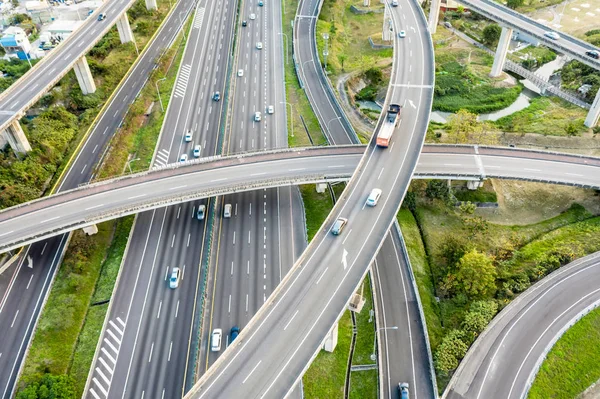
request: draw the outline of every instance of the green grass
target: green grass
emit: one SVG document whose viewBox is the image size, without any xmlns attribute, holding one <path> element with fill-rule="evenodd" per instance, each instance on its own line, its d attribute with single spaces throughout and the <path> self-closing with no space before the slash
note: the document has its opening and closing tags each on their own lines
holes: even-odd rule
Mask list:
<svg viewBox="0 0 600 399">
<path fill-rule="evenodd" d="M 350 399 L 367 399 L 371 398 L 374 399 L 378 397 L 378 370 L 367 370 L 365 371 L 356 371 L 351 373 L 350 386 L 350 391 L 349 395 Z"/>
<path fill-rule="evenodd" d="M 80 331 L 90 303 L 112 235 L 115 221 L 98 224 L 98 233 L 93 236 L 86 236 L 80 229 L 74 233 L 68 250 L 57 274 L 46 304 L 43 310 L 29 351 L 23 367 L 23 371 L 20 379 L 19 388 L 23 388 L 25 384 L 35 380 L 45 373 L 60 374 L 67 374 Z"/>
<path fill-rule="evenodd" d="M 338 340 L 337 346 L 333 353 L 322 351 L 321 350 L 303 377 L 304 395 L 307 399 L 328 399 L 343 398 L 343 392 L 352 332 L 352 324 L 349 310 L 346 311 L 339 321 Z"/>
<path fill-rule="evenodd" d="M 582 133 L 588 130 L 583 124 L 586 116 L 586 110 L 580 108 L 556 97 L 537 97 L 532 99 L 530 105 L 524 109 L 499 119 L 494 123 L 498 128 L 507 132 L 530 133 L 535 133 L 545 135 L 566 136 L 566 127 L 570 124 L 574 124 L 578 133 Z"/>
<path fill-rule="evenodd" d="M 310 242 L 327 217 L 333 206 L 333 204 L 328 190 L 321 194 L 316 192 L 315 185 L 306 185 L 300 186 L 300 190 L 304 204 L 306 215 L 306 224 L 308 240 Z"/>
<path fill-rule="evenodd" d="M 292 30 L 290 22 L 294 20 L 298 2 L 298 0 L 283 0 L 283 4 L 285 13 L 282 12 L 283 32 L 289 38 L 284 40 L 284 49 L 287 53 L 287 57 L 288 63 L 285 64 L 285 78 L 286 100 L 291 106 L 286 104 L 287 119 L 288 127 L 288 143 L 289 147 L 303 147 L 311 145 L 310 141 L 300 117 L 303 117 L 309 133 L 313 140 L 315 145 L 326 145 L 327 141 L 321 130 L 319 123 L 312 109 L 304 91 L 300 86 L 295 70 L 292 57 Z"/>
<path fill-rule="evenodd" d="M 477 202 L 497 202 L 497 196 L 495 191 L 490 191 L 483 188 L 478 188 L 477 190 L 473 190 L 463 189 L 454 191 L 455 196 L 458 201 L 469 201 L 474 203 Z"/>
<path fill-rule="evenodd" d="M 370 314 L 370 310 L 374 310 L 370 279 L 370 275 L 369 273 L 363 282 L 363 296 L 365 300 L 364 306 L 361 312 L 356 314 L 357 330 L 357 334 L 352 362 L 353 365 L 360 365 L 373 364 L 373 362 L 370 357 L 373 352 L 373 348 L 375 335 L 375 320 L 369 322 Z"/>
<path fill-rule="evenodd" d="M 600 309 L 596 309 L 584 317 L 566 332 L 557 342 L 548 355 L 535 379 L 528 396 L 529 399 L 573 399 L 600 378 L 600 363 L 598 353 L 598 347 L 600 347 Z"/>
</svg>

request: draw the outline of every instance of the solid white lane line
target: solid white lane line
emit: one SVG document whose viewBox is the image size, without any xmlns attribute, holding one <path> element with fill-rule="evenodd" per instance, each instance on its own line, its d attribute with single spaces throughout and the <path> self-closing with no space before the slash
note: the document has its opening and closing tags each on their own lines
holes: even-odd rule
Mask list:
<svg viewBox="0 0 600 399">
<path fill-rule="evenodd" d="M 285 325 L 283 330 L 285 331 L 293 320 L 297 314 L 298 314 L 299 310 L 296 310 L 296 311 L 290 319 L 286 325 Z"/>
<path fill-rule="evenodd" d="M 4 233 L 0 234 L 0 237 L 7 235 L 14 232 L 15 231 L 11 231 Z"/>
<path fill-rule="evenodd" d="M 242 384 L 246 384 L 245 383 L 250 377 L 256 369 L 260 364 L 262 361 L 261 359 L 256 365 L 250 372 L 247 377 L 243 380 Z"/>
</svg>

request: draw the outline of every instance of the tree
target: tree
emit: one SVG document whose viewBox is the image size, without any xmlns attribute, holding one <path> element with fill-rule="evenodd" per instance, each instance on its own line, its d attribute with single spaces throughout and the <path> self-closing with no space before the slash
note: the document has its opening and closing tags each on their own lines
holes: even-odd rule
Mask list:
<svg viewBox="0 0 600 399">
<path fill-rule="evenodd" d="M 488 222 L 480 216 L 474 217 L 468 217 L 463 220 L 466 228 L 469 232 L 470 238 L 474 237 L 481 233 L 484 233 L 488 228 Z"/>
<path fill-rule="evenodd" d="M 444 236 L 442 240 L 443 244 L 441 246 L 439 250 L 439 256 L 445 260 L 446 265 L 446 269 L 453 272 L 456 268 L 457 264 L 469 249 L 467 243 L 457 235 L 449 234 Z"/>
<path fill-rule="evenodd" d="M 44 374 L 40 379 L 29 384 L 21 391 L 16 395 L 16 399 L 75 399 L 76 397 L 74 383 L 73 379 L 66 375 L 60 375 Z"/>
<path fill-rule="evenodd" d="M 483 131 L 483 125 L 477 121 L 477 115 L 461 108 L 457 113 L 450 116 L 447 122 L 448 138 L 456 144 L 469 142 L 470 138 L 474 136 L 479 136 Z"/>
<path fill-rule="evenodd" d="M 467 202 L 463 202 L 459 205 L 459 209 L 462 213 L 471 215 L 472 214 L 474 213 L 477 207 L 476 205 L 469 201 L 465 201 Z"/>
<path fill-rule="evenodd" d="M 434 357 L 435 368 L 442 373 L 445 374 L 457 368 L 460 360 L 464 357 L 468 349 L 468 345 L 463 340 L 464 332 L 460 330 L 451 330 L 442 340 L 442 341 L 436 350 Z"/>
<path fill-rule="evenodd" d="M 425 194 L 427 198 L 432 199 L 440 199 L 445 201 L 449 198 L 450 194 L 450 190 L 446 182 L 442 180 L 431 180 L 427 182 L 427 186 L 425 190 Z"/>
<path fill-rule="evenodd" d="M 576 136 L 578 132 L 577 126 L 573 122 L 569 122 L 565 127 L 565 132 L 567 135 L 568 136 Z"/>
<path fill-rule="evenodd" d="M 495 288 L 495 284 L 496 270 L 490 257 L 474 249 L 464 254 L 458 263 L 456 272 L 454 276 L 453 288 L 473 298 L 484 297 L 492 293 Z"/>
<path fill-rule="evenodd" d="M 347 59 L 347 55 L 342 53 L 338 55 L 338 59 L 340 63 L 342 71 L 344 71 L 344 64 Z"/>
<path fill-rule="evenodd" d="M 416 210 L 416 195 L 413 191 L 408 191 L 406 194 L 401 206 L 405 207 L 414 213 Z"/>
<path fill-rule="evenodd" d="M 488 301 L 476 301 L 471 304 L 469 312 L 466 314 L 462 324 L 463 329 L 468 338 L 472 342 L 482 332 L 496 314 L 498 309 L 498 304 L 493 299 Z"/>
<path fill-rule="evenodd" d="M 507 0 L 507 7 L 512 8 L 510 9 L 515 9 L 523 5 L 524 4 L 524 0 Z"/>
<path fill-rule="evenodd" d="M 496 44 L 498 41 L 500 37 L 502 29 L 499 25 L 495 24 L 491 24 L 487 26 L 486 26 L 483 31 L 483 40 L 484 44 L 491 46 Z"/>
</svg>

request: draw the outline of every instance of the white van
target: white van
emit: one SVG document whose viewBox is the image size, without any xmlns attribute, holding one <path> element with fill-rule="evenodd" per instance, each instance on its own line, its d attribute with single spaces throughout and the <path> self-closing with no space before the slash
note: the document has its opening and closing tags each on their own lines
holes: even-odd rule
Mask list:
<svg viewBox="0 0 600 399">
<path fill-rule="evenodd" d="M 397 7 L 398 5 L 398 0 L 392 0 L 392 5 L 393 7 Z"/>
<path fill-rule="evenodd" d="M 225 218 L 229 218 L 231 217 L 232 205 L 230 204 L 225 204 L 224 208 L 223 217 Z"/>
</svg>

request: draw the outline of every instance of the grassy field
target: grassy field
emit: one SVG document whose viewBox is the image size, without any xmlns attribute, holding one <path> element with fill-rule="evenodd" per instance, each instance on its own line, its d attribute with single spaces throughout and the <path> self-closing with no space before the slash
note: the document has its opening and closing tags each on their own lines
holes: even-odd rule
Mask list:
<svg viewBox="0 0 600 399">
<path fill-rule="evenodd" d="M 368 274 L 364 281 L 362 286 L 364 290 L 363 295 L 365 302 L 364 306 L 361 312 L 356 314 L 357 330 L 357 335 L 352 362 L 353 365 L 364 365 L 374 363 L 370 357 L 373 352 L 373 347 L 375 335 L 375 329 L 374 320 L 369 322 L 370 316 L 370 311 L 374 310 L 370 279 L 370 274 Z M 352 373 L 352 377 L 358 373 Z"/>
<path fill-rule="evenodd" d="M 306 218 L 308 241 L 310 242 L 323 223 L 333 206 L 333 204 L 328 190 L 321 194 L 316 192 L 315 185 L 302 185 L 300 188 L 306 214 Z"/>
<path fill-rule="evenodd" d="M 374 399 L 378 397 L 378 370 L 367 370 L 365 371 L 359 371 L 351 373 L 351 382 L 349 396 L 350 399 L 368 399 L 372 398 Z"/>
<path fill-rule="evenodd" d="M 534 381 L 528 396 L 529 399 L 573 399 L 600 378 L 600 364 L 598 354 L 598 347 L 600 347 L 600 309 L 596 309 L 584 317 L 572 327 L 562 336 L 549 353 Z"/>
<path fill-rule="evenodd" d="M 489 54 L 466 43 L 446 29 L 438 29 L 433 38 L 436 57 L 436 72 L 435 93 L 432 109 L 453 113 L 461 109 L 476 113 L 483 113 L 495 111 L 506 107 L 515 101 L 523 88 L 519 85 L 509 87 L 502 82 L 503 78 L 490 79 L 489 74 L 493 59 Z"/>
<path fill-rule="evenodd" d="M 304 395 L 307 399 L 339 398 L 343 398 L 343 393 L 352 333 L 352 324 L 349 311 L 346 311 L 339 321 L 338 340 L 337 347 L 332 353 L 321 350 L 303 377 Z"/>
<path fill-rule="evenodd" d="M 537 97 L 531 100 L 529 107 L 499 119 L 494 123 L 498 128 L 507 132 L 532 133 L 546 135 L 567 136 L 566 128 L 569 124 L 573 124 L 580 135 L 588 130 L 583 124 L 586 116 L 586 110 L 566 102 L 556 97 Z"/>
<path fill-rule="evenodd" d="M 373 49 L 368 42 L 368 37 L 372 37 L 375 42 L 381 43 L 381 35 L 383 23 L 383 13 L 354 14 L 350 9 L 352 5 L 363 9 L 361 0 L 324 0 L 317 24 L 317 45 L 322 62 L 324 64 L 323 53 L 325 42 L 323 37 L 324 33 L 329 35 L 328 46 L 329 55 L 327 59 L 327 70 L 333 80 L 342 73 L 357 71 L 364 71 L 375 65 L 383 66 L 390 65 L 393 53 L 392 49 Z M 384 5 L 374 1 L 369 9 L 381 11 Z"/>
</svg>

